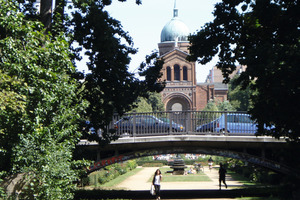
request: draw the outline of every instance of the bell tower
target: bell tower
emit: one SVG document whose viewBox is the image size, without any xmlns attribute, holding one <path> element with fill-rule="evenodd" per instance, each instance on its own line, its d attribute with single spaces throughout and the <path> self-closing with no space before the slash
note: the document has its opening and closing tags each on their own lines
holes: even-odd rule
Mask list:
<svg viewBox="0 0 300 200">
<path fill-rule="evenodd" d="M 161 79 L 166 81 L 166 85 L 165 89 L 161 92 L 164 105 L 166 110 L 176 111 L 191 110 L 196 110 L 196 84 L 197 86 L 195 67 L 195 62 L 187 62 L 186 57 L 190 54 L 188 49 L 189 45 L 188 36 L 190 33 L 188 28 L 178 17 L 179 13 L 176 4 L 176 0 L 175 0 L 173 12 L 173 17 L 163 28 L 161 34 L 161 41 L 158 45 L 160 56 L 164 61 L 164 64 L 162 70 L 162 74 L 163 74 Z"/>
</svg>

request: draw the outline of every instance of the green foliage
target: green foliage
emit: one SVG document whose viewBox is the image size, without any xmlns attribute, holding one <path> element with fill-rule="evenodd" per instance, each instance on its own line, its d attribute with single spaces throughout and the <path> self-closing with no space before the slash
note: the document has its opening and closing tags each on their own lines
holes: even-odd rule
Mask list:
<svg viewBox="0 0 300 200">
<path fill-rule="evenodd" d="M 102 185 L 118 177 L 119 176 L 124 174 L 135 169 L 137 166 L 137 164 L 135 160 L 131 160 L 121 164 L 120 163 L 116 163 L 108 166 L 103 169 L 101 169 L 98 171 L 91 173 L 88 177 L 84 179 L 85 184 L 94 185 L 98 185 L 98 183 Z"/>
<path fill-rule="evenodd" d="M 143 167 L 160 167 L 164 166 L 166 162 L 162 161 L 157 161 L 155 162 L 140 162 L 139 165 L 141 165 Z"/>
<path fill-rule="evenodd" d="M 129 162 L 128 160 L 126 164 L 127 166 L 127 167 L 131 170 L 135 169 L 137 166 L 136 160 L 129 160 Z"/>
<path fill-rule="evenodd" d="M 236 82 L 245 90 L 249 85 L 252 91 L 256 91 L 251 96 L 251 100 L 253 107 L 249 111 L 259 124 L 259 128 L 258 132 L 278 138 L 282 136 L 286 136 L 293 141 L 300 141 L 300 123 L 299 119 L 300 111 L 300 70 L 299 66 L 300 52 L 300 33 L 299 35 L 300 7 L 298 1 L 283 0 L 279 1 L 265 0 L 264 1 L 244 0 L 232 1 L 225 0 L 216 4 L 214 14 L 215 18 L 213 22 L 208 23 L 197 33 L 189 38 L 192 45 L 190 48 L 190 60 L 197 60 L 202 64 L 208 63 L 215 55 L 219 55 L 219 61 L 216 66 L 222 70 L 225 84 L 229 82 L 229 74 L 233 72 L 236 68 L 236 63 L 247 66 L 246 71 L 241 73 Z M 272 130 L 264 130 L 264 125 L 275 125 Z"/>
<path fill-rule="evenodd" d="M 207 175 L 201 174 L 202 175 L 196 174 L 191 174 L 183 176 L 184 175 L 175 175 L 168 174 L 164 175 L 162 182 L 199 182 L 203 181 L 207 182 L 208 181 L 212 181 Z"/>
<path fill-rule="evenodd" d="M 229 169 L 234 172 L 241 175 L 247 179 L 248 181 L 257 183 L 262 184 L 280 185 L 282 182 L 283 175 L 278 174 L 272 171 L 262 168 L 258 166 L 255 166 L 246 162 L 244 162 L 240 160 L 231 159 L 227 159 L 228 170 Z"/>
<path fill-rule="evenodd" d="M 223 101 L 223 102 L 217 104 L 218 110 L 221 111 L 235 111 L 236 109 L 232 106 L 231 102 L 227 101 Z"/>
<path fill-rule="evenodd" d="M 203 110 L 204 111 L 227 111 L 225 110 L 230 111 L 235 111 L 235 109 L 232 105 L 231 102 L 227 101 L 220 102 L 215 100 L 209 100 L 209 101 L 206 106 Z"/>
<path fill-rule="evenodd" d="M 209 101 L 206 106 L 206 107 L 202 110 L 206 112 L 203 112 L 197 113 L 197 124 L 204 124 L 212 121 L 220 116 L 221 114 L 218 112 L 216 111 L 219 111 L 218 104 L 213 100 L 209 100 Z"/>
<path fill-rule="evenodd" d="M 24 112 L 26 96 L 25 95 L 21 95 L 10 89 L 17 87 L 19 87 L 24 83 L 20 80 L 16 78 L 18 77 L 12 77 L 7 74 L 8 73 L 3 73 L 0 69 L 0 87 L 3 88 L 0 92 L 1 99 L 0 100 L 0 109 L 3 110 L 10 110 L 13 112 Z"/>
<path fill-rule="evenodd" d="M 146 157 L 141 157 L 136 159 L 137 163 L 139 163 L 141 161 L 153 161 L 153 157 L 151 156 L 144 156 Z"/>
<path fill-rule="evenodd" d="M 101 139 L 94 135 L 89 135 L 88 139 L 98 141 L 101 143 L 106 143 L 117 138 L 113 133 L 107 133 L 105 127 L 111 120 L 114 113 L 122 114 L 134 108 L 134 104 L 138 97 L 149 97 L 149 92 L 159 92 L 163 89 L 164 85 L 156 80 L 162 75 L 160 71 L 162 67 L 163 61 L 158 59 L 158 53 L 156 52 L 146 57 L 146 62 L 141 64 L 139 68 L 139 75 L 145 78 L 142 80 L 137 79 L 134 74 L 128 72 L 130 60 L 130 55 L 134 54 L 138 51 L 133 48 L 133 43 L 131 37 L 123 30 L 120 22 L 112 18 L 104 9 L 107 3 L 91 0 L 93 1 L 77 1 L 73 3 L 76 10 L 73 15 L 74 33 L 74 40 L 81 46 L 75 51 L 80 51 L 80 48 L 84 48 L 89 60 L 87 64 L 90 73 L 80 76 L 85 78 L 81 81 L 84 89 L 81 93 L 81 97 L 89 102 L 89 106 L 86 110 L 84 118 L 90 121 L 90 126 L 93 126 L 97 131 L 100 127 L 103 131 Z"/>
<path fill-rule="evenodd" d="M 1 131 L 0 148 L 0 171 L 4 171 L 8 174 L 24 174 L 24 180 L 20 196 L 29 199 L 72 199 L 79 170 L 73 168 L 75 163 L 82 168 L 84 163 L 72 161 L 72 152 L 80 136 L 76 122 L 80 118 L 80 114 L 86 105 L 77 101 L 77 90 L 79 85 L 71 76 L 76 72 L 70 58 L 68 44 L 62 36 L 53 37 L 44 35 L 42 26 L 39 22 L 35 22 L 25 19 L 23 14 L 19 12 L 19 6 L 13 1 L 6 1 L 0 0 L 0 27 L 1 31 L 0 44 L 0 71 L 2 75 L 0 80 L 1 94 L 7 94 L 5 98 L 1 99 L 0 116 Z"/>
<path fill-rule="evenodd" d="M 233 107 L 238 111 L 248 111 L 253 107 L 252 105 L 251 98 L 254 94 L 254 91 L 252 91 L 250 86 L 246 86 L 248 87 L 244 89 L 242 89 L 242 86 L 237 84 L 236 81 L 238 77 L 236 75 L 229 83 L 229 88 L 228 97 Z"/>
<path fill-rule="evenodd" d="M 164 105 L 161 98 L 161 94 L 156 92 L 149 92 L 148 94 L 148 98 L 140 97 L 139 96 L 134 106 L 136 108 L 134 108 L 129 112 L 135 112 L 139 113 L 146 112 L 155 112 L 164 111 Z"/>
<path fill-rule="evenodd" d="M 153 112 L 164 111 L 165 111 L 164 104 L 163 105 L 161 94 L 156 92 L 152 92 L 152 94 L 151 92 L 148 99 L 147 97 L 147 102 L 151 105 Z"/>
<path fill-rule="evenodd" d="M 52 199 L 72 199 L 74 190 L 78 177 L 82 177 L 84 173 L 80 170 L 88 163 L 84 161 L 74 161 L 72 156 L 75 146 L 82 134 L 83 127 L 88 131 L 90 127 L 85 127 L 87 119 L 96 130 L 100 128 L 104 129 L 101 140 L 94 133 L 89 139 L 100 140 L 99 142 L 107 143 L 116 138 L 113 133 L 107 133 L 105 128 L 115 112 L 121 114 L 131 109 L 138 96 L 148 98 L 149 92 L 162 91 L 164 84 L 157 82 L 163 62 L 158 59 L 158 53 L 154 53 L 146 57 L 146 61 L 140 66 L 139 71 L 144 80 L 137 79 L 133 74 L 128 72 L 130 55 L 136 53 L 131 39 L 127 32 L 123 30 L 120 22 L 110 17 L 103 8 L 112 1 L 88 1 L 82 0 L 73 2 L 74 10 L 72 21 L 68 20 L 64 14 L 65 0 L 56 0 L 54 15 L 47 15 L 50 20 L 51 26 L 45 31 L 42 24 L 38 22 L 45 13 L 37 13 L 32 0 L 26 1 L 10 1 L 0 0 L 1 9 L 0 14 L 0 96 L 0 173 L 5 172 L 5 176 L 22 174 L 24 178 L 24 186 L 21 190 L 21 198 Z M 78 58 L 78 53 L 83 46 L 89 59 L 88 66 L 91 72 L 86 75 L 76 72 L 73 59 Z M 77 42 L 80 48 L 70 51 L 71 42 Z M 41 1 L 41 6 L 53 1 Z"/>
<path fill-rule="evenodd" d="M 158 167 L 169 164 L 167 160 L 153 160 L 152 156 L 146 156 L 148 157 L 144 157 L 136 159 L 136 162 L 138 166 L 149 167 Z"/>
<path fill-rule="evenodd" d="M 130 113 L 134 112 L 138 113 L 149 112 L 153 112 L 151 105 L 149 104 L 145 98 L 141 97 L 140 96 L 137 100 L 136 105 L 135 103 L 136 107 L 137 108 L 135 108 L 128 113 Z"/>
<path fill-rule="evenodd" d="M 203 110 L 204 111 L 219 111 L 217 106 L 214 100 L 209 100 L 206 106 Z"/>
</svg>

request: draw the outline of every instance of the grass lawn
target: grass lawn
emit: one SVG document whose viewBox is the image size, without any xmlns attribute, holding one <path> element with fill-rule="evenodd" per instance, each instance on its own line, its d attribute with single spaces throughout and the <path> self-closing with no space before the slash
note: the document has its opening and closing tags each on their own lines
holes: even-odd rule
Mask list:
<svg viewBox="0 0 300 200">
<path fill-rule="evenodd" d="M 273 197 L 243 197 L 239 198 L 236 198 L 236 200 L 281 200 L 279 198 Z"/>
<path fill-rule="evenodd" d="M 161 167 L 163 168 L 158 168 L 161 170 L 162 174 L 163 177 L 162 182 L 193 182 L 208 181 L 212 181 L 209 177 L 202 172 L 201 172 L 197 174 L 179 175 L 172 175 L 172 173 L 166 173 L 167 171 L 171 171 L 172 169 L 168 167 Z M 152 182 L 153 176 L 148 180 L 148 182 Z"/>
<path fill-rule="evenodd" d="M 248 179 L 244 177 L 243 176 L 231 171 L 228 171 L 227 175 L 228 173 L 233 179 L 242 183 L 243 183 L 244 187 L 255 186 L 255 187 L 259 186 L 263 186 L 262 185 L 261 183 L 253 182 Z"/>
<path fill-rule="evenodd" d="M 129 177 L 136 174 L 137 173 L 143 169 L 141 168 L 136 168 L 133 170 L 128 172 L 128 173 L 121 175 L 114 179 L 104 184 L 98 184 L 95 186 L 93 187 L 98 187 L 106 189 L 114 186 L 120 183 L 125 180 Z"/>
</svg>

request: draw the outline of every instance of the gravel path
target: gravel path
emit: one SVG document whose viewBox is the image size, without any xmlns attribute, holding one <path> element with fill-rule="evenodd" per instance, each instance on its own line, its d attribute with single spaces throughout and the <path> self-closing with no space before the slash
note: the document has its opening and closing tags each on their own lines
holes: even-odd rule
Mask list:
<svg viewBox="0 0 300 200">
<path fill-rule="evenodd" d="M 206 189 L 204 190 L 210 189 L 214 190 L 219 189 L 218 180 L 219 176 L 218 175 L 218 168 L 214 168 L 210 171 L 208 167 L 204 167 L 204 172 L 211 180 L 212 181 L 190 182 L 163 182 L 162 180 L 161 186 L 161 190 L 184 190 L 188 189 L 190 190 L 197 189 L 197 190 Z M 124 181 L 117 185 L 115 189 L 134 190 L 149 190 L 152 182 L 148 182 L 150 178 L 154 173 L 157 168 L 158 167 L 145 167 L 145 168 L 136 174 L 130 177 Z M 230 177 L 232 176 L 227 175 L 226 178 L 226 182 L 228 186 L 227 190 L 229 190 L 235 188 L 239 186 L 242 186 L 242 183 L 235 181 Z M 222 185 L 222 189 L 226 189 L 224 185 Z"/>
</svg>

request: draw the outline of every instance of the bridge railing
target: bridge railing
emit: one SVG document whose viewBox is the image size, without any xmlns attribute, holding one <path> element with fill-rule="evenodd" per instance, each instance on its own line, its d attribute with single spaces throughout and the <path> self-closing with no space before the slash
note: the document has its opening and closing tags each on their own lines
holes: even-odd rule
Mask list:
<svg viewBox="0 0 300 200">
<path fill-rule="evenodd" d="M 221 112 L 213 111 L 167 111 L 163 112 L 132 113 L 127 113 L 122 116 L 115 115 L 113 118 L 111 123 L 108 128 L 116 130 L 116 134 L 122 137 L 158 135 L 181 134 L 213 134 L 220 135 L 218 134 L 235 135 L 254 135 L 257 130 L 256 123 L 252 121 L 250 115 L 246 114 L 246 112 L 237 112 L 225 111 Z"/>
</svg>

